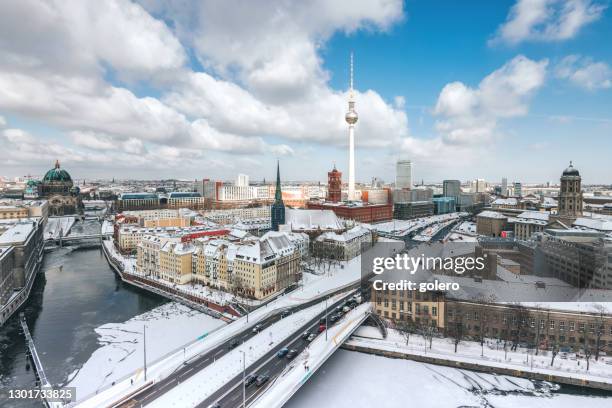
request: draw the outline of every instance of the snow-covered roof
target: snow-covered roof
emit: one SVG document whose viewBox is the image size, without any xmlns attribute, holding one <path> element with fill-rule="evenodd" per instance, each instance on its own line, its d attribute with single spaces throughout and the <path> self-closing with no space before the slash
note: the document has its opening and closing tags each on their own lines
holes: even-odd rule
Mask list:
<svg viewBox="0 0 612 408">
<path fill-rule="evenodd" d="M 285 214 L 286 220 L 286 224 L 290 226 L 292 231 L 298 231 L 302 230 L 306 231 L 317 230 L 341 230 L 343 227 L 340 221 L 332 210 L 304 209 L 286 209 Z"/>
<path fill-rule="evenodd" d="M 583 227 L 600 231 L 612 231 L 612 219 L 600 218 L 589 218 L 583 217 L 581 218 L 577 218 L 575 222 L 574 221 L 574 226 Z"/>
<path fill-rule="evenodd" d="M 514 206 L 518 205 L 518 200 L 515 198 L 511 198 L 498 198 L 492 202 L 492 205 L 507 205 Z"/>
<path fill-rule="evenodd" d="M 334 232 L 327 232 L 317 237 L 316 240 L 317 241 L 331 240 L 339 242 L 348 242 L 354 239 L 371 233 L 369 229 L 359 225 L 352 228 L 352 229 L 341 234 L 338 234 Z"/>
<path fill-rule="evenodd" d="M 490 218 L 503 219 L 507 218 L 506 216 L 498 212 L 486 210 L 478 214 L 477 216 L 480 217 Z"/>
</svg>

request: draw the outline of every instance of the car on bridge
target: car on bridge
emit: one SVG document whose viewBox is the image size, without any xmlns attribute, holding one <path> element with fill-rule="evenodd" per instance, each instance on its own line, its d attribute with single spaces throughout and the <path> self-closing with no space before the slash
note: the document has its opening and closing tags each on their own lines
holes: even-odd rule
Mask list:
<svg viewBox="0 0 612 408">
<path fill-rule="evenodd" d="M 229 346 L 228 345 L 229 350 L 231 350 L 235 348 L 239 345 L 239 343 L 237 339 L 234 339 L 230 341 Z"/>
<path fill-rule="evenodd" d="M 288 310 L 286 310 L 284 311 L 280 314 L 281 319 L 282 318 L 284 318 L 290 315 L 292 313 Z"/>
<path fill-rule="evenodd" d="M 257 326 L 256 324 L 252 330 L 252 333 L 256 334 L 260 332 L 263 328 L 263 324 L 257 324 Z"/>
<path fill-rule="evenodd" d="M 290 349 L 286 356 L 286 357 L 288 360 L 292 360 L 298 353 L 298 351 L 294 349 Z"/>
<path fill-rule="evenodd" d="M 281 349 L 277 352 L 277 357 L 279 358 L 283 358 L 289 353 L 289 349 L 285 347 Z"/>
<path fill-rule="evenodd" d="M 248 375 L 245 379 L 245 386 L 248 387 L 256 382 L 257 378 L 257 376 L 253 375 Z"/>
<path fill-rule="evenodd" d="M 260 375 L 259 377 L 258 375 L 256 382 L 256 386 L 259 387 L 266 383 L 269 379 L 269 376 L 265 375 Z"/>
<path fill-rule="evenodd" d="M 306 341 L 310 342 L 316 338 L 316 334 L 312 333 L 310 333 L 308 337 L 307 336 Z"/>
</svg>

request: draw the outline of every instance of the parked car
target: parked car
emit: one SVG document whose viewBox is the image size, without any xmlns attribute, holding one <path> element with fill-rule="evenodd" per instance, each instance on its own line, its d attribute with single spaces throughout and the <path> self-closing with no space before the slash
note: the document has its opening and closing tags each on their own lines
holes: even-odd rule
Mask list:
<svg viewBox="0 0 612 408">
<path fill-rule="evenodd" d="M 231 350 L 238 346 L 239 344 L 238 340 L 236 339 L 234 339 L 230 341 L 229 345 L 229 349 Z"/>
<path fill-rule="evenodd" d="M 318 332 L 320 333 L 326 330 L 326 325 L 324 324 L 320 324 L 318 328 Z"/>
<path fill-rule="evenodd" d="M 245 386 L 248 387 L 254 383 L 256 382 L 257 378 L 255 375 L 248 375 L 245 379 Z"/>
<path fill-rule="evenodd" d="M 305 331 L 302 335 L 302 339 L 305 340 L 307 340 L 311 334 L 309 331 Z"/>
<path fill-rule="evenodd" d="M 269 376 L 265 375 L 260 375 L 259 377 L 258 375 L 256 382 L 256 386 L 259 387 L 261 386 L 269 380 Z"/>
<path fill-rule="evenodd" d="M 256 324 L 252 330 L 252 332 L 256 334 L 257 333 L 258 333 L 263 329 L 263 325 L 261 324 L 257 324 L 257 326 Z"/>
<path fill-rule="evenodd" d="M 347 305 L 345 305 L 342 310 L 345 314 L 346 313 L 350 311 L 350 307 Z"/>
<path fill-rule="evenodd" d="M 306 340 L 310 342 L 315 339 L 316 335 L 317 334 L 311 333 L 307 338 Z"/>
<path fill-rule="evenodd" d="M 290 349 L 286 356 L 286 358 L 289 360 L 293 359 L 298 353 L 298 351 L 294 349 Z"/>
<path fill-rule="evenodd" d="M 280 316 L 282 317 L 280 318 L 284 318 L 290 315 L 292 313 L 288 310 L 286 310 L 282 312 Z"/>
<path fill-rule="evenodd" d="M 283 358 L 288 354 L 289 350 L 288 348 L 284 347 L 285 348 L 281 348 L 277 353 L 277 357 L 279 358 Z"/>
<path fill-rule="evenodd" d="M 216 402 L 212 404 L 207 408 L 221 408 L 221 406 L 219 402 Z"/>
</svg>

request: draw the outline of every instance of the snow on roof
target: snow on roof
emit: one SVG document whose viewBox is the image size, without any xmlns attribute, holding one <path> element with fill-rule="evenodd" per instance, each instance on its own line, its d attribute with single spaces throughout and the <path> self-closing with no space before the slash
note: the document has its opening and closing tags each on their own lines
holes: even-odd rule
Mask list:
<svg viewBox="0 0 612 408">
<path fill-rule="evenodd" d="M 520 214 L 519 214 L 518 218 L 532 219 L 535 220 L 548 221 L 550 213 L 546 212 L 536 211 L 525 211 Z"/>
<path fill-rule="evenodd" d="M 497 199 L 493 201 L 492 205 L 508 205 L 515 206 L 518 204 L 518 200 L 515 198 L 497 198 Z"/>
<path fill-rule="evenodd" d="M 507 218 L 506 216 L 498 212 L 486 210 L 478 214 L 477 216 L 480 217 L 492 218 L 501 219 Z"/>
<path fill-rule="evenodd" d="M 587 218 L 583 217 L 581 218 L 577 218 L 573 225 L 576 226 L 583 227 L 593 229 L 599 231 L 612 231 L 612 220 L 607 219 L 603 218 Z"/>
<path fill-rule="evenodd" d="M 5 245 L 13 243 L 25 242 L 34 228 L 35 224 L 32 222 L 27 223 L 17 223 L 13 225 L 4 231 L 0 236 L 0 245 Z"/>
<path fill-rule="evenodd" d="M 304 209 L 288 209 L 285 210 L 286 224 L 291 226 L 292 230 L 340 230 L 344 228 L 336 215 L 332 210 Z"/>
<path fill-rule="evenodd" d="M 316 238 L 317 241 L 330 240 L 341 242 L 348 242 L 354 239 L 365 235 L 370 234 L 370 230 L 360 225 L 359 225 L 341 234 L 338 234 L 334 232 L 327 232 L 322 234 Z"/>
</svg>

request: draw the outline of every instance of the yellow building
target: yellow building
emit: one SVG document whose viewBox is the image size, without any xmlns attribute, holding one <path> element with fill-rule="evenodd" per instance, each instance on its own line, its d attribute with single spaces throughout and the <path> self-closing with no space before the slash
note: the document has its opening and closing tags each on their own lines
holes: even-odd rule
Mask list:
<svg viewBox="0 0 612 408">
<path fill-rule="evenodd" d="M 172 242 L 168 240 L 162 247 L 159 252 L 159 277 L 168 282 L 178 284 L 184 284 L 192 281 L 192 258 L 195 250 L 194 246 L 189 243 Z"/>
<path fill-rule="evenodd" d="M 445 299 L 443 294 L 428 292 L 422 293 L 417 291 L 403 290 L 376 290 L 372 288 L 371 297 L 375 312 L 381 317 L 393 320 L 397 322 L 410 322 L 418 326 L 423 324 L 441 329 L 445 328 Z"/>
</svg>

